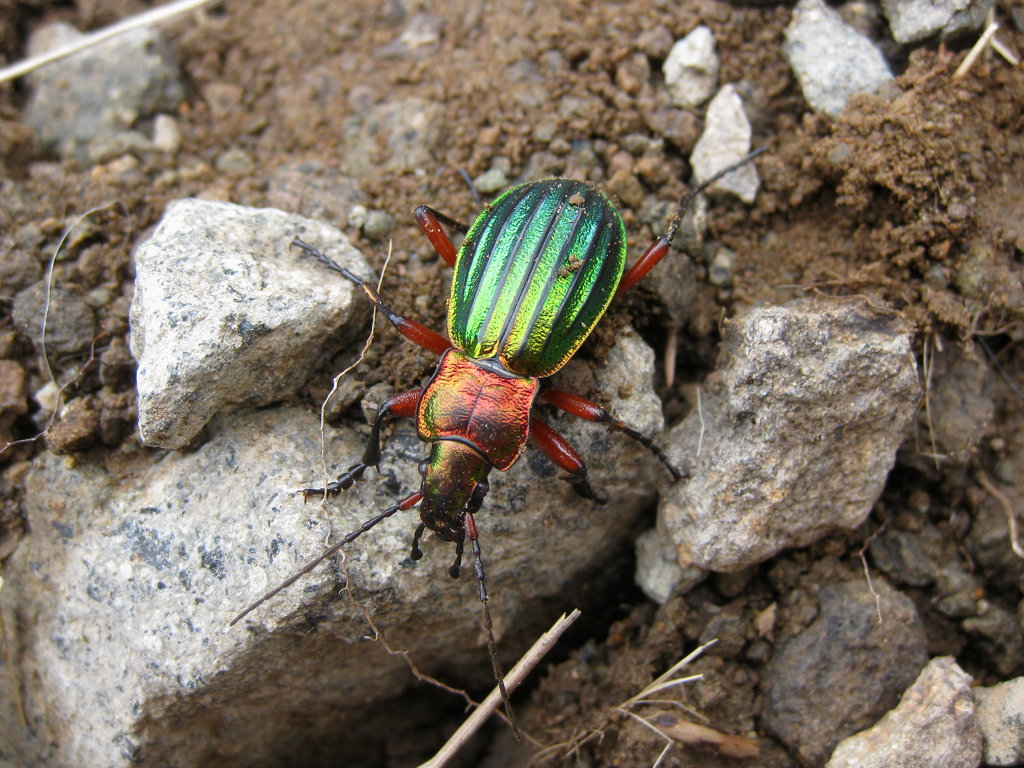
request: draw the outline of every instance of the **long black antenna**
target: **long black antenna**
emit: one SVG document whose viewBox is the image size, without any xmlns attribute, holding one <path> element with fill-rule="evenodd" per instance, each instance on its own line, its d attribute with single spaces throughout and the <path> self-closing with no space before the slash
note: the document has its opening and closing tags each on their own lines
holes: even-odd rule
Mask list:
<svg viewBox="0 0 1024 768">
<path fill-rule="evenodd" d="M 503 671 L 497 656 L 496 642 L 493 633 L 493 627 L 488 605 L 488 596 L 486 588 L 484 567 L 478 537 L 478 533 L 472 513 L 465 512 L 465 530 L 471 542 L 471 546 L 474 557 L 475 567 L 479 588 L 479 598 L 482 605 L 483 620 L 486 634 L 489 655 L 492 665 L 492 670 L 500 691 L 506 715 L 516 740 L 522 743 L 522 739 L 505 684 Z"/>
<path fill-rule="evenodd" d="M 713 184 L 725 176 L 745 165 L 766 151 L 768 149 L 763 147 L 750 153 L 735 163 L 717 172 L 683 197 L 678 204 L 676 211 L 669 223 L 664 236 L 670 244 L 671 243 L 684 215 L 692 204 L 695 198 Z"/>
<path fill-rule="evenodd" d="M 342 540 L 328 548 L 307 563 L 289 577 L 248 606 L 229 622 L 229 626 L 233 626 L 251 612 L 314 569 L 322 562 L 340 551 L 343 547 L 387 518 L 400 511 L 411 508 L 422 498 L 422 494 L 417 492 L 365 522 L 357 529 L 345 536 Z"/>
</svg>

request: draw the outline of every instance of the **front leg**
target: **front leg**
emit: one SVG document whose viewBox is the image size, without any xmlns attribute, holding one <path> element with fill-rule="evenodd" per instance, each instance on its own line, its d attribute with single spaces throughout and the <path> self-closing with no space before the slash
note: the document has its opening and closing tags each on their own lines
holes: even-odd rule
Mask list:
<svg viewBox="0 0 1024 768">
<path fill-rule="evenodd" d="M 324 488 L 309 488 L 298 491 L 306 501 L 311 496 L 333 496 L 349 488 L 360 479 L 368 467 L 376 467 L 381 461 L 381 428 L 385 419 L 401 417 L 414 418 L 422 391 L 418 388 L 391 396 L 382 403 L 375 417 L 361 462 L 353 465 Z"/>
</svg>

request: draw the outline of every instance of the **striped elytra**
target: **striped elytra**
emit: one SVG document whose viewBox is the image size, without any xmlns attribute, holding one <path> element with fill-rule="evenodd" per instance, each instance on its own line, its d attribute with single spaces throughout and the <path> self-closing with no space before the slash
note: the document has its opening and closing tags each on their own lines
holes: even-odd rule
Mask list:
<svg viewBox="0 0 1024 768">
<path fill-rule="evenodd" d="M 452 284 L 448 321 L 450 342 L 474 359 L 495 359 L 513 374 L 529 377 L 546 377 L 555 372 L 572 356 L 597 323 L 614 296 L 625 266 L 627 232 L 620 216 L 608 197 L 592 184 L 564 179 L 548 179 L 514 186 L 498 197 L 473 223 L 459 251 Z"/>
</svg>

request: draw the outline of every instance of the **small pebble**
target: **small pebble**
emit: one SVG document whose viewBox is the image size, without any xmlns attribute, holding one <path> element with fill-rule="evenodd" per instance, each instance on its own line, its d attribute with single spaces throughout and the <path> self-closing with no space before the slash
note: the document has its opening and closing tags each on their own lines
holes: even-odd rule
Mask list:
<svg viewBox="0 0 1024 768">
<path fill-rule="evenodd" d="M 370 210 L 367 215 L 366 220 L 362 228 L 363 232 L 368 239 L 376 241 L 380 241 L 386 238 L 395 227 L 396 223 L 395 218 L 388 212 L 381 210 Z"/>
<path fill-rule="evenodd" d="M 483 194 L 493 194 L 502 190 L 508 186 L 508 178 L 506 174 L 503 170 L 496 168 L 492 168 L 474 179 L 473 184 L 478 191 Z"/>
<path fill-rule="evenodd" d="M 715 39 L 709 27 L 702 25 L 695 28 L 689 35 L 675 43 L 663 66 L 665 81 L 673 104 L 680 107 L 696 107 L 706 101 L 714 92 L 717 85 L 720 65 L 718 56 L 715 50 Z"/>
</svg>

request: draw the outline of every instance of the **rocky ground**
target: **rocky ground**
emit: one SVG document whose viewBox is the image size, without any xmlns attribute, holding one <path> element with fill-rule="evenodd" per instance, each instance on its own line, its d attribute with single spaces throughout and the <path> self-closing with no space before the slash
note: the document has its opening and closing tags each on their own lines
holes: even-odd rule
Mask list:
<svg viewBox="0 0 1024 768">
<path fill-rule="evenodd" d="M 493 484 L 479 522 L 500 656 L 507 668 L 562 611 L 585 613 L 514 698 L 526 745 L 497 720 L 464 747 L 454 765 L 719 766 L 1008 766 L 1024 760 L 1024 613 L 1019 513 L 1024 509 L 1023 71 L 1009 61 L 1024 51 L 1024 13 L 1012 2 L 787 4 L 703 2 L 271 2 L 221 3 L 0 86 L 0 599 L 0 765 L 415 765 L 431 756 L 464 718 L 464 698 L 417 678 L 429 674 L 480 699 L 492 683 L 471 567 L 458 582 L 446 577 L 451 547 L 427 539 L 422 562 L 408 558 L 413 512 L 401 513 L 233 628 L 229 619 L 324 546 L 415 489 L 423 449 L 408 424 L 391 430 L 381 473 L 324 507 L 293 493 L 313 484 L 358 460 L 370 415 L 388 394 L 422 385 L 437 360 L 386 327 L 329 401 L 322 445 L 319 413 L 334 375 L 356 360 L 369 326 L 361 295 L 288 245 L 299 234 L 369 279 L 389 261 L 381 291 L 394 307 L 441 331 L 450 274 L 408 214 L 423 202 L 466 222 L 513 182 L 557 174 L 598 183 L 620 206 L 636 259 L 687 189 L 755 147 L 766 152 L 696 203 L 677 239 L 681 247 L 612 309 L 555 384 L 602 403 L 661 444 L 689 477 L 676 483 L 649 452 L 606 429 L 542 411 L 583 453 L 608 504 L 581 501 L 535 450 Z M 0 52 L 9 62 L 146 9 L 135 0 L 0 3 Z M 696 647 L 717 641 L 680 672 L 704 678 L 650 694 L 651 683 Z M 1000 26 L 972 63 L 968 54 L 994 20 Z"/>
</svg>

